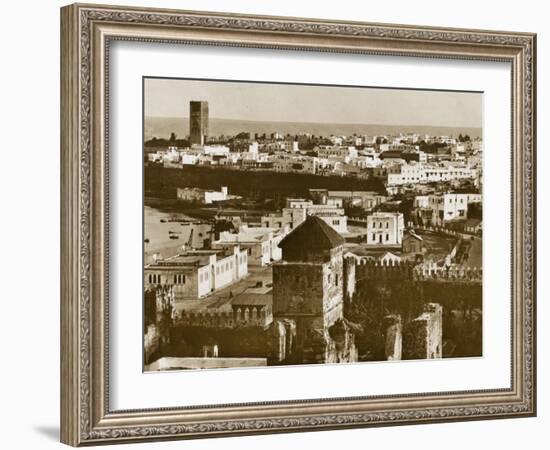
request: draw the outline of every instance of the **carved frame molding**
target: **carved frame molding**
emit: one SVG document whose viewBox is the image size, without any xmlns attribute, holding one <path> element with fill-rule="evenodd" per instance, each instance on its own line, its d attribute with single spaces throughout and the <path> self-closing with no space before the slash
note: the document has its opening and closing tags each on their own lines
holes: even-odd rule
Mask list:
<svg viewBox="0 0 550 450">
<path fill-rule="evenodd" d="M 535 265 L 536 224 L 535 199 L 535 138 L 536 38 L 534 34 L 392 25 L 274 17 L 75 4 L 61 9 L 61 86 L 62 246 L 61 419 L 62 441 L 73 446 L 134 441 L 318 430 L 324 429 L 511 417 L 532 416 L 536 414 Z M 295 401 L 135 411 L 110 411 L 108 393 L 108 265 L 108 145 L 108 112 L 107 108 L 109 43 L 115 40 L 127 40 L 285 49 L 463 59 L 509 61 L 512 67 L 512 156 L 513 160 L 512 277 L 512 385 L 510 389 L 462 392 L 412 394 L 381 397 Z"/>
</svg>

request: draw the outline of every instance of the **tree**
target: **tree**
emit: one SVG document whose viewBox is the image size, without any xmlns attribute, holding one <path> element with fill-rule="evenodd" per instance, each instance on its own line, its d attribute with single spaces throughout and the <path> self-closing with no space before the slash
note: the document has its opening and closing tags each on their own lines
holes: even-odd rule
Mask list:
<svg viewBox="0 0 550 450">
<path fill-rule="evenodd" d="M 170 140 L 169 138 L 170 143 L 175 143 L 176 139 L 176 135 L 173 131 L 170 136 Z"/>
</svg>

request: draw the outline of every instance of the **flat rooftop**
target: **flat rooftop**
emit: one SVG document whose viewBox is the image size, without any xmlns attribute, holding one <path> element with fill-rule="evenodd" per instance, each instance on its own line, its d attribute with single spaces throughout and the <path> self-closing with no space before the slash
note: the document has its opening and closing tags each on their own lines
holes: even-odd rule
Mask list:
<svg viewBox="0 0 550 450">
<path fill-rule="evenodd" d="M 217 291 L 206 297 L 195 300 L 187 300 L 175 303 L 175 309 L 179 312 L 195 313 L 200 312 L 231 312 L 234 305 L 272 305 L 272 267 L 250 267 L 248 276 Z"/>
<path fill-rule="evenodd" d="M 203 266 L 209 263 L 210 256 L 215 255 L 222 258 L 231 255 L 226 249 L 213 249 L 211 250 L 194 250 L 181 253 L 162 260 L 159 260 L 146 266 L 147 269 L 180 268 L 184 268 L 188 267 L 190 268 Z"/>
</svg>

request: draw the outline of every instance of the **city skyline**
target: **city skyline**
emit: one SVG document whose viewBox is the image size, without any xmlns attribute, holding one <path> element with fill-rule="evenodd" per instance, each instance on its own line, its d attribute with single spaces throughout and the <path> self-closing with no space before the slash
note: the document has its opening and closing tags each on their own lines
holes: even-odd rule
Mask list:
<svg viewBox="0 0 550 450">
<path fill-rule="evenodd" d="M 143 335 L 143 371 L 148 372 L 200 369 L 370 362 L 483 356 L 483 312 L 482 295 L 483 259 L 483 141 L 481 135 L 482 94 L 474 93 L 414 91 L 323 86 L 154 79 L 145 82 L 145 106 L 177 117 L 144 119 L 143 276 L 144 310 Z M 359 126 L 353 122 L 389 120 L 396 122 L 429 120 L 427 125 L 410 127 L 399 125 Z M 436 120 L 461 115 L 447 128 Z M 147 136 L 171 137 L 147 140 Z M 464 127 L 475 122 L 479 128 Z M 215 119 L 221 115 L 234 119 Z"/>
<path fill-rule="evenodd" d="M 190 101 L 207 101 L 210 106 L 210 119 L 264 122 L 297 122 L 317 124 L 351 124 L 401 126 L 420 126 L 464 128 L 482 128 L 483 93 L 419 90 L 396 88 L 361 87 L 247 82 L 213 81 L 201 80 L 144 78 L 144 117 L 149 118 L 178 118 L 187 119 L 189 115 L 188 106 Z M 301 108 L 292 108 L 297 103 Z"/>
</svg>

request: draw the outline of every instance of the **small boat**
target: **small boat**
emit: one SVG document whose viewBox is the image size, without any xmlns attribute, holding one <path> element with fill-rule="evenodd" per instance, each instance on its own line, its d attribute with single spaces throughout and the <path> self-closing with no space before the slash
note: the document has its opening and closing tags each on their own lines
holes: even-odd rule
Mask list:
<svg viewBox="0 0 550 450">
<path fill-rule="evenodd" d="M 175 235 L 170 235 L 169 238 L 172 239 L 179 239 L 179 236 Z"/>
<path fill-rule="evenodd" d="M 145 243 L 149 243 L 150 242 L 149 238 L 145 238 L 144 241 Z"/>
<path fill-rule="evenodd" d="M 160 219 L 160 223 L 166 223 L 166 220 L 164 219 Z"/>
</svg>

